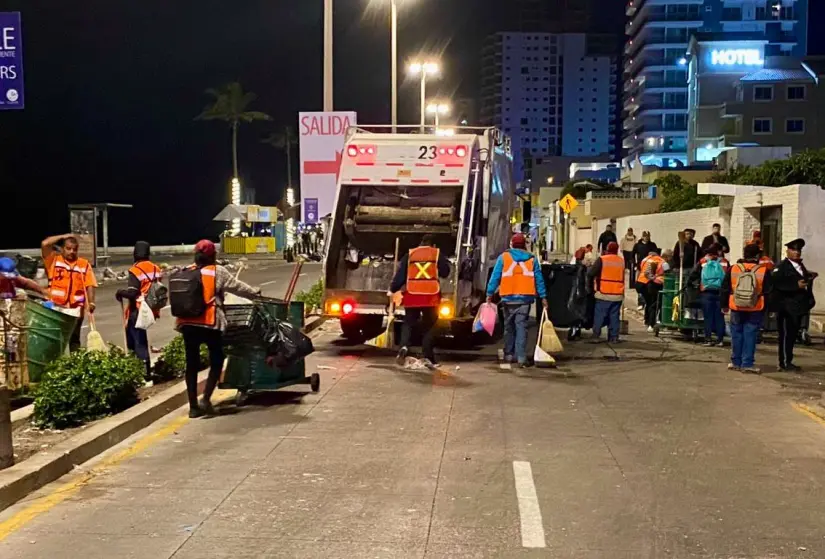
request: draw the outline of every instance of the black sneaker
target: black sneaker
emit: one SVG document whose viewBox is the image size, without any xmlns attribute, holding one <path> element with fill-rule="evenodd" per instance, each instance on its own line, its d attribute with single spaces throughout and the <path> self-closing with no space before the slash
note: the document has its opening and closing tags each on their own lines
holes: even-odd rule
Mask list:
<svg viewBox="0 0 825 559">
<path fill-rule="evenodd" d="M 190 419 L 193 419 L 202 417 L 206 415 L 206 412 L 199 407 L 195 408 L 190 408 L 189 413 L 188 415 Z"/>
<path fill-rule="evenodd" d="M 408 356 L 409 350 L 407 347 L 402 347 L 397 355 L 396 359 L 396 363 L 400 366 L 402 366 L 405 364 L 407 356 Z"/>
<path fill-rule="evenodd" d="M 784 367 L 780 366 L 778 369 L 785 372 L 800 373 L 804 370 L 800 367 L 796 365 L 792 364 L 791 364 Z"/>
<path fill-rule="evenodd" d="M 205 415 L 212 416 L 218 415 L 211 402 L 206 400 L 202 398 L 199 403 L 199 406 Z"/>
</svg>

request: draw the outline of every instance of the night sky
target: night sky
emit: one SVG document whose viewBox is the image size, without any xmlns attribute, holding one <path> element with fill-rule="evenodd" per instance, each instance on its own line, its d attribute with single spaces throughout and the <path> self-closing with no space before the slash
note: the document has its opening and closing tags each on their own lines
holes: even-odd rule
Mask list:
<svg viewBox="0 0 825 559">
<path fill-rule="evenodd" d="M 112 214 L 110 233 L 113 245 L 131 244 L 139 238 L 158 244 L 189 242 L 219 233 L 220 226 L 209 221 L 224 206 L 231 169 L 228 130 L 222 123 L 192 121 L 209 101 L 203 90 L 237 80 L 260 97 L 252 108 L 269 113 L 274 122 L 250 125 L 241 131 L 240 160 L 243 183 L 256 189 L 258 204 L 275 204 L 281 197 L 286 175 L 284 155 L 259 141 L 274 129 L 295 124 L 298 111 L 321 109 L 322 0 L 168 0 L 116 1 L 0 0 L 0 11 L 22 11 L 23 22 L 26 87 L 26 110 L 0 112 L 0 182 L 3 208 L 15 207 L 15 227 L 9 226 L 10 215 L 5 211 L 1 248 L 35 247 L 44 236 L 68 229 L 67 203 L 102 202 L 131 202 L 136 208 Z M 409 0 L 401 2 L 399 55 L 403 61 L 421 52 L 442 54 L 446 77 L 430 90 L 441 97 L 474 96 L 480 76 L 479 53 L 484 36 L 496 30 L 495 6 L 506 5 L 506 0 Z M 389 13 L 382 0 L 335 0 L 335 109 L 356 110 L 362 123 L 389 123 Z M 623 2 L 604 0 L 594 16 L 602 32 L 614 24 L 620 33 L 623 28 Z M 399 90 L 401 123 L 417 122 L 417 90 L 413 82 Z M 825 33 L 811 33 L 812 52 L 825 52 Z M 814 11 L 810 20 L 825 19 Z"/>
</svg>

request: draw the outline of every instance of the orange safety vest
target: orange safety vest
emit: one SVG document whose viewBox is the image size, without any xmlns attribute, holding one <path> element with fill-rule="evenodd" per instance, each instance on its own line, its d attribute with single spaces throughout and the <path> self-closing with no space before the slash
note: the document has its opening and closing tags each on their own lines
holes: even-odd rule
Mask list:
<svg viewBox="0 0 825 559">
<path fill-rule="evenodd" d="M 210 265 L 200 269 L 202 277 L 204 300 L 207 306 L 206 310 L 203 315 L 197 318 L 177 318 L 177 326 L 186 325 L 215 326 L 217 317 L 216 313 L 217 309 L 216 286 L 216 265 Z M 189 269 L 194 269 L 196 265 L 192 265 Z"/>
<path fill-rule="evenodd" d="M 773 261 L 770 257 L 766 256 L 761 256 L 759 262 L 760 265 L 765 267 L 768 272 L 772 271 L 774 269 L 775 265 Z"/>
<path fill-rule="evenodd" d="M 409 251 L 407 275 L 406 288 L 406 292 L 411 295 L 421 295 L 434 296 L 440 294 L 440 282 L 438 276 L 438 269 L 439 249 L 434 247 L 420 246 Z"/>
<path fill-rule="evenodd" d="M 518 295 L 521 296 L 536 296 L 535 275 L 534 266 L 535 258 L 531 257 L 528 261 L 517 262 L 509 251 L 502 253 L 502 274 L 499 292 L 502 297 Z"/>
<path fill-rule="evenodd" d="M 729 308 L 734 311 L 754 312 L 763 310 L 765 306 L 764 293 L 763 294 L 764 279 L 767 272 L 766 267 L 760 264 L 748 263 L 741 263 L 732 267 L 731 272 L 731 294 L 729 298 Z M 735 304 L 734 295 L 740 276 L 744 271 L 750 271 L 758 267 L 756 274 L 757 283 L 756 288 L 760 294 L 755 307 L 743 308 L 739 307 Z"/>
<path fill-rule="evenodd" d="M 160 281 L 162 277 L 162 273 L 161 269 L 150 261 L 142 261 L 137 263 L 129 269 L 129 273 L 135 276 L 140 282 L 140 295 L 145 297 L 154 281 Z M 130 305 L 125 308 L 125 316 L 128 321 L 130 314 Z M 140 301 L 136 301 L 136 308 L 139 309 L 141 304 Z M 155 317 L 158 318 L 161 313 L 155 312 Z"/>
<path fill-rule="evenodd" d="M 637 283 L 644 285 L 648 284 L 650 280 L 647 276 L 646 273 L 650 265 L 653 264 L 657 265 L 658 270 L 658 264 L 663 261 L 660 256 L 656 255 L 657 256 L 648 256 L 644 258 L 640 265 L 640 273 L 637 279 Z"/>
<path fill-rule="evenodd" d="M 53 261 L 48 274 L 50 299 L 59 306 L 74 308 L 85 306 L 86 299 L 85 278 L 90 268 L 90 264 L 86 259 L 78 257 L 74 263 L 68 263 L 62 255 L 56 255 Z"/>
<path fill-rule="evenodd" d="M 601 255 L 602 267 L 599 282 L 598 291 L 605 295 L 624 295 L 624 269 L 625 271 L 624 259 L 620 256 L 612 254 Z"/>
</svg>

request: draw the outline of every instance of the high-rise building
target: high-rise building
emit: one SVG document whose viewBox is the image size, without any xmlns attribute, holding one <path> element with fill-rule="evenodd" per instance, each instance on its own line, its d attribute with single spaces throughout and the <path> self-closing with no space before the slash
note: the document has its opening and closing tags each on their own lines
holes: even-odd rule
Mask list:
<svg viewBox="0 0 825 559">
<path fill-rule="evenodd" d="M 615 117 L 617 98 L 615 39 L 581 34 L 522 33 L 498 33 L 489 38 L 482 52 L 484 72 L 482 78 L 481 122 L 499 127 L 511 137 L 515 163 L 516 180 L 523 180 L 530 161 L 541 157 L 565 155 L 584 158 L 602 155 L 615 155 Z"/>
<path fill-rule="evenodd" d="M 497 29 L 502 31 L 521 32 L 549 32 L 558 33 L 587 32 L 592 30 L 591 11 L 592 0 L 502 0 L 498 3 L 497 20 Z"/>
<path fill-rule="evenodd" d="M 642 163 L 663 166 L 678 166 L 687 163 L 688 97 L 687 49 L 692 35 L 698 32 L 749 32 L 767 41 L 764 52 L 765 56 L 804 56 L 807 49 L 807 24 L 808 0 L 629 0 L 625 11 L 629 19 L 626 28 L 627 40 L 624 52 L 624 94 L 623 147 L 629 161 L 639 157 Z"/>
</svg>

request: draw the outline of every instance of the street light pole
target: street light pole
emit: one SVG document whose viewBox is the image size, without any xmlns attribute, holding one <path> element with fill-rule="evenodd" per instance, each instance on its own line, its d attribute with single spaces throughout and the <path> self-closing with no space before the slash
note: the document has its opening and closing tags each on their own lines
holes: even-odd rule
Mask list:
<svg viewBox="0 0 825 559">
<path fill-rule="evenodd" d="M 324 88 L 323 101 L 324 111 L 328 112 L 333 110 L 333 0 L 324 0 L 324 48 L 323 77 Z"/>
<path fill-rule="evenodd" d="M 398 16 L 396 0 L 391 0 L 391 54 L 392 58 L 391 65 L 391 78 L 392 82 L 391 89 L 391 120 L 393 133 L 397 133 L 397 97 L 398 93 L 397 88 L 398 81 L 397 76 L 397 20 Z"/>
<path fill-rule="evenodd" d="M 425 133 L 426 120 L 426 77 L 427 73 L 426 69 L 422 69 L 421 76 L 420 108 L 420 133 L 423 134 Z"/>
</svg>

